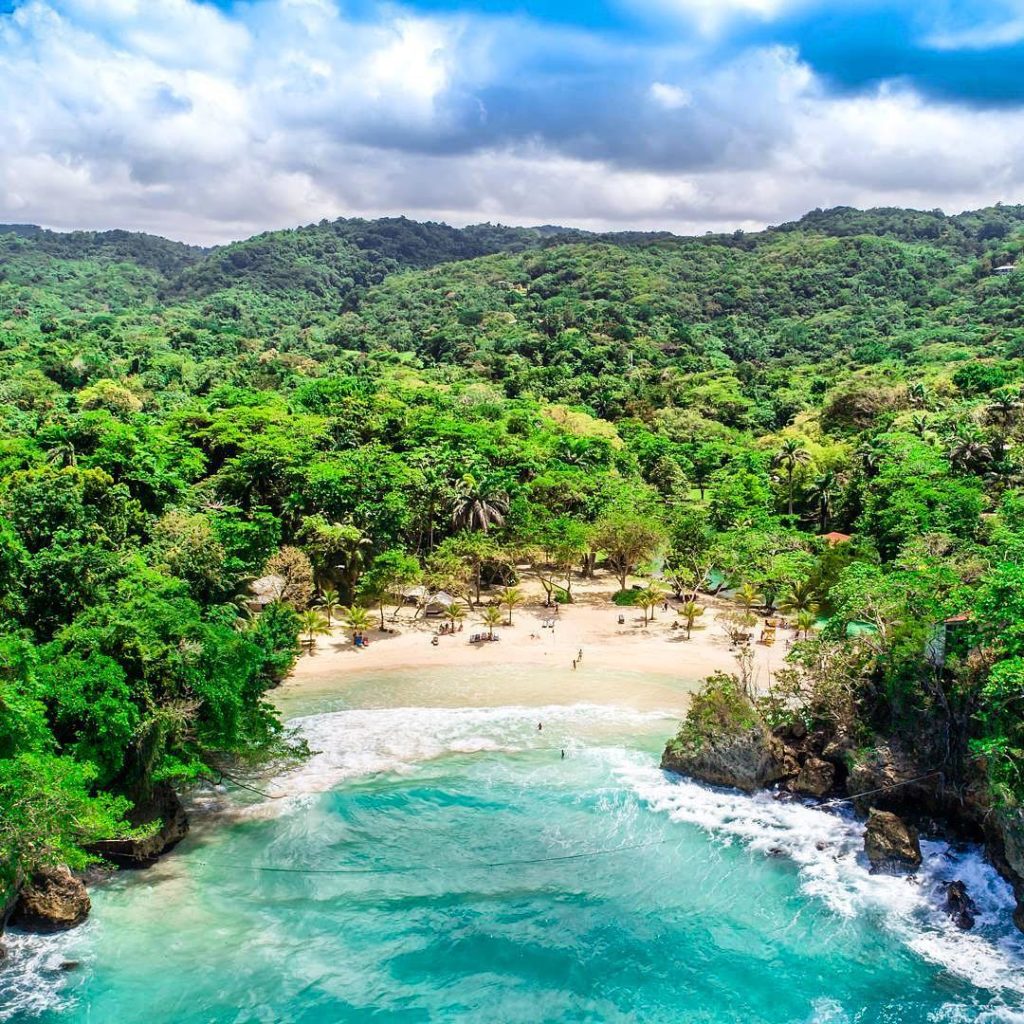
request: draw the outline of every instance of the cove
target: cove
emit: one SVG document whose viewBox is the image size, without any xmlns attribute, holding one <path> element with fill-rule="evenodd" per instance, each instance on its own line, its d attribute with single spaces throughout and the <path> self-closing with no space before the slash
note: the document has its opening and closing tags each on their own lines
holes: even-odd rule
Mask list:
<svg viewBox="0 0 1024 1024">
<path fill-rule="evenodd" d="M 343 695 L 305 697 L 290 708 L 316 755 L 299 770 L 268 785 L 270 796 L 232 794 L 230 813 L 200 824 L 178 850 L 150 872 L 126 873 L 94 891 L 95 913 L 84 928 L 53 938 L 10 935 L 11 964 L 0 972 L 0 1021 L 27 1022 L 218 1022 L 501 1021 L 658 1022 L 978 1022 L 1024 1020 L 1024 944 L 1009 924 L 1010 892 L 974 848 L 924 842 L 925 864 L 917 882 L 869 874 L 860 855 L 861 825 L 851 818 L 802 804 L 711 789 L 667 776 L 656 768 L 661 745 L 673 728 L 677 709 L 591 703 L 517 703 L 516 679 L 508 679 L 505 696 L 442 707 L 441 694 L 460 697 L 460 689 L 428 674 L 410 673 L 352 684 Z M 974 932 L 960 933 L 941 911 L 937 888 L 948 879 L 963 878 L 982 909 Z M 622 677 L 622 690 L 636 695 L 643 682 Z"/>
</svg>

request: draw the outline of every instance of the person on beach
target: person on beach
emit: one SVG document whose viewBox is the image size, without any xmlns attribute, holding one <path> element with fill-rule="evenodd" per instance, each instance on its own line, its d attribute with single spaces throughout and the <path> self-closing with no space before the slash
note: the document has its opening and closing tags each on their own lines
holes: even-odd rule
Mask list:
<svg viewBox="0 0 1024 1024">
<path fill-rule="evenodd" d="M 577 661 L 574 659 L 572 662 L 572 667 L 574 671 L 577 669 Z"/>
<path fill-rule="evenodd" d="M 542 723 L 540 721 L 537 726 L 538 732 L 542 731 L 543 727 Z"/>
</svg>

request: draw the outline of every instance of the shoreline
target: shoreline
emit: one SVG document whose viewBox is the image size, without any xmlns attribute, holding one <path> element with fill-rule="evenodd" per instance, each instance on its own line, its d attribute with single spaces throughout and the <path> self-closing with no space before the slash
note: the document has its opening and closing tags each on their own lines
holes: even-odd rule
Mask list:
<svg viewBox="0 0 1024 1024">
<path fill-rule="evenodd" d="M 301 700 L 344 694 L 354 680 L 370 676 L 440 669 L 452 670 L 453 677 L 478 675 L 478 687 L 499 686 L 506 703 L 528 703 L 538 687 L 523 684 L 522 673 L 505 671 L 535 668 L 559 687 L 556 696 L 572 694 L 595 703 L 618 703 L 614 678 L 596 685 L 597 674 L 629 673 L 657 677 L 669 688 L 673 679 L 691 693 L 710 673 L 738 671 L 735 656 L 720 619 L 733 605 L 702 594 L 699 601 L 706 608 L 687 641 L 685 624 L 676 613 L 678 601 L 667 597 L 669 611 L 657 607 L 654 620 L 645 625 L 640 609 L 616 606 L 611 599 L 616 587 L 607 574 L 575 584 L 574 603 L 548 609 L 536 581 L 525 581 L 520 588 L 528 600 L 513 613 L 513 625 L 495 627 L 496 642 L 469 643 L 471 635 L 487 631 L 479 622 L 478 609 L 468 609 L 461 632 L 437 636 L 438 629 L 448 620 L 415 618 L 413 608 L 387 609 L 385 623 L 392 632 L 380 632 L 379 624 L 363 633 L 370 641 L 366 648 L 355 648 L 348 633 L 339 625 L 300 656 L 288 677 L 272 694 L 279 709 Z M 781 630 L 775 647 L 753 643 L 752 679 L 758 689 L 766 689 L 774 672 L 784 667 L 788 634 Z M 498 596 L 497 592 L 482 595 L 483 605 Z M 629 692 L 617 694 L 629 703 Z M 584 658 L 574 667 L 579 651 Z"/>
</svg>

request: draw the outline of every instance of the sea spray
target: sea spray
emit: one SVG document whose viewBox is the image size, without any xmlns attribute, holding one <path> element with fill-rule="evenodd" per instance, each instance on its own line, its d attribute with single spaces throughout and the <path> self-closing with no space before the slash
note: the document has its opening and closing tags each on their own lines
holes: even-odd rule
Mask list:
<svg viewBox="0 0 1024 1024">
<path fill-rule="evenodd" d="M 802 892 L 825 903 L 835 913 L 845 917 L 864 916 L 888 930 L 923 957 L 998 995 L 1024 996 L 1024 938 L 1010 922 L 1015 902 L 1011 888 L 985 860 L 980 848 L 970 843 L 956 849 L 943 841 L 922 841 L 923 863 L 916 876 L 872 874 L 863 852 L 863 824 L 848 811 L 829 809 L 767 791 L 750 797 L 737 791 L 717 789 L 666 774 L 637 756 L 620 750 L 617 774 L 647 805 L 675 821 L 697 826 L 719 843 L 741 842 L 754 854 L 784 857 L 798 868 Z M 976 927 L 967 933 L 958 928 L 942 908 L 947 884 L 961 878 L 978 907 Z"/>
<path fill-rule="evenodd" d="M 600 705 L 554 705 L 543 707 L 440 708 L 416 707 L 340 711 L 294 719 L 289 723 L 300 730 L 314 754 L 301 767 L 278 778 L 268 789 L 274 798 L 301 796 L 330 790 L 344 780 L 368 777 L 378 773 L 409 773 L 424 763 L 448 755 L 526 751 L 575 749 L 590 743 L 671 728 L 673 713 L 661 711 L 641 712 Z"/>
</svg>

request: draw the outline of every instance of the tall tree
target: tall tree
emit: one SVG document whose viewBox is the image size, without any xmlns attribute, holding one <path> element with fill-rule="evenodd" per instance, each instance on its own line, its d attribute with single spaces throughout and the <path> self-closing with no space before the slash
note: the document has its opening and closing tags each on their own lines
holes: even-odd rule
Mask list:
<svg viewBox="0 0 1024 1024">
<path fill-rule="evenodd" d="M 666 533 L 663 527 L 649 516 L 625 511 L 613 511 L 600 519 L 595 525 L 592 542 L 598 549 L 604 552 L 622 590 L 626 589 L 628 577 L 644 560 L 649 559 L 666 540 Z"/>
<path fill-rule="evenodd" d="M 811 460 L 810 454 L 796 438 L 786 438 L 773 458 L 773 465 L 783 468 L 786 474 L 788 500 L 787 511 L 791 517 L 794 513 L 794 482 L 796 470 L 800 466 L 809 464 Z"/>
</svg>

